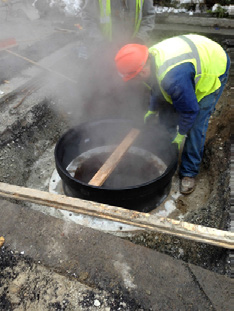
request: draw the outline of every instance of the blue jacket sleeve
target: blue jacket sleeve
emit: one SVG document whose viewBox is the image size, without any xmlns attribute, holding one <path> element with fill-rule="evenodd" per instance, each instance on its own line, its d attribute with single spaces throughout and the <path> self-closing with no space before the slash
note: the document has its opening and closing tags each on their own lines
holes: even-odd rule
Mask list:
<svg viewBox="0 0 234 311">
<path fill-rule="evenodd" d="M 164 101 L 165 100 L 161 92 L 157 79 L 156 78 L 151 81 L 151 93 L 149 106 L 149 110 L 154 111 L 158 110 L 159 106 L 160 106 L 160 102 Z"/>
<path fill-rule="evenodd" d="M 168 72 L 164 78 L 162 82 L 162 86 L 165 91 L 170 95 L 174 106 L 176 110 L 179 114 L 179 133 L 183 135 L 187 133 L 192 127 L 196 117 L 199 111 L 199 107 L 196 96 L 195 91 L 195 82 L 194 84 L 195 71 L 194 67 L 192 63 L 184 63 L 177 66 Z"/>
<path fill-rule="evenodd" d="M 158 96 L 154 94 L 151 94 L 150 98 L 149 109 L 151 111 L 155 111 L 157 110 L 159 105 Z"/>
</svg>

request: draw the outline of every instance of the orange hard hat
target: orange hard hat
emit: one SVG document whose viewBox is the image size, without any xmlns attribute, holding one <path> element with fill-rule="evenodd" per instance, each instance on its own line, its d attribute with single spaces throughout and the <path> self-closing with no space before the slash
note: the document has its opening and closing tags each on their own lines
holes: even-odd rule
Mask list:
<svg viewBox="0 0 234 311">
<path fill-rule="evenodd" d="M 115 60 L 116 66 L 118 71 L 120 75 L 124 81 L 127 81 L 133 78 L 142 70 L 146 63 L 149 54 L 148 49 L 145 45 L 135 44 L 129 44 L 124 46 L 120 49 L 116 55 Z"/>
</svg>

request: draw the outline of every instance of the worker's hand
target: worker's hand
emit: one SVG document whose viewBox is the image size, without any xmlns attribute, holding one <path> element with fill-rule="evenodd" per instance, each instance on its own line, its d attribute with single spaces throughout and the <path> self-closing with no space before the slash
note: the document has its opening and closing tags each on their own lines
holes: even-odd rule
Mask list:
<svg viewBox="0 0 234 311">
<path fill-rule="evenodd" d="M 180 150 L 181 145 L 186 135 L 182 135 L 178 132 L 175 138 L 172 142 L 173 143 L 179 144 L 178 145 L 178 149 Z"/>
<path fill-rule="evenodd" d="M 157 123 L 158 117 L 158 113 L 159 112 L 155 111 L 148 110 L 144 117 L 144 123 L 148 125 L 150 125 L 156 123 Z"/>
</svg>

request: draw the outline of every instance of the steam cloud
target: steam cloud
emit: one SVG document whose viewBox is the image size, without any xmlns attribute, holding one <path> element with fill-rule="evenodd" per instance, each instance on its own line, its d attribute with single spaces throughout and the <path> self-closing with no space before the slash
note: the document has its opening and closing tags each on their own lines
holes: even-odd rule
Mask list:
<svg viewBox="0 0 234 311">
<path fill-rule="evenodd" d="M 43 83 L 46 87 L 44 91 L 46 96 L 55 99 L 56 105 L 70 115 L 73 124 L 89 120 L 107 118 L 124 118 L 136 120 L 141 124 L 143 123 L 143 116 L 148 104 L 144 99 L 144 87 L 122 82 L 117 73 L 114 62 L 114 57 L 119 47 L 115 43 L 108 43 L 104 40 L 95 40 L 87 33 L 86 29 L 79 29 L 76 25 L 83 25 L 81 5 L 82 1 L 68 0 L 55 1 L 53 0 L 38 0 L 31 2 L 41 15 L 39 19 L 29 21 L 28 17 L 24 14 L 25 10 L 21 10 L 21 16 L 7 16 L 7 20 L 1 17 L 2 23 L 2 30 L 1 39 L 12 37 L 18 39 L 19 45 L 13 50 L 22 55 L 36 62 L 57 51 L 59 57 L 44 65 L 52 70 L 59 72 L 78 83 L 73 83 L 54 74 L 49 73 L 45 70 L 43 73 Z M 32 66 L 23 60 L 2 51 L 1 57 L 2 61 L 0 64 L 1 74 L 1 81 L 8 80 L 17 75 L 27 66 Z M 68 32 L 56 31 L 56 29 L 69 29 L 76 32 Z M 71 48 L 67 50 L 65 47 L 68 43 Z M 21 5 L 26 2 L 22 1 Z M 39 9 L 43 7 L 43 11 Z"/>
</svg>

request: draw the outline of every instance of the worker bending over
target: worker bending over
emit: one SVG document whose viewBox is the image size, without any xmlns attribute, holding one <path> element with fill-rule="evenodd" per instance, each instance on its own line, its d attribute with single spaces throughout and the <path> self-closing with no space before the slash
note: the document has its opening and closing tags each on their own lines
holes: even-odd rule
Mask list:
<svg viewBox="0 0 234 311">
<path fill-rule="evenodd" d="M 203 36 L 192 34 L 188 35 L 182 35 L 167 39 L 149 48 L 143 45 L 135 44 L 129 44 L 122 47 L 116 55 L 115 60 L 118 72 L 124 81 L 133 80 L 147 82 L 151 88 L 151 95 L 149 109 L 145 116 L 145 122 L 154 116 L 160 103 L 160 97 L 163 97 L 166 102 L 172 104 L 179 116 L 178 121 L 178 130 L 172 143 L 177 143 L 179 148 L 185 138 L 179 173 L 181 178 L 180 191 L 184 194 L 189 194 L 195 189 L 195 177 L 198 173 L 203 154 L 206 135 L 209 119 L 222 93 L 228 78 L 228 73 L 230 65 L 230 60 L 228 56 L 221 46 L 215 42 Z"/>
</svg>

